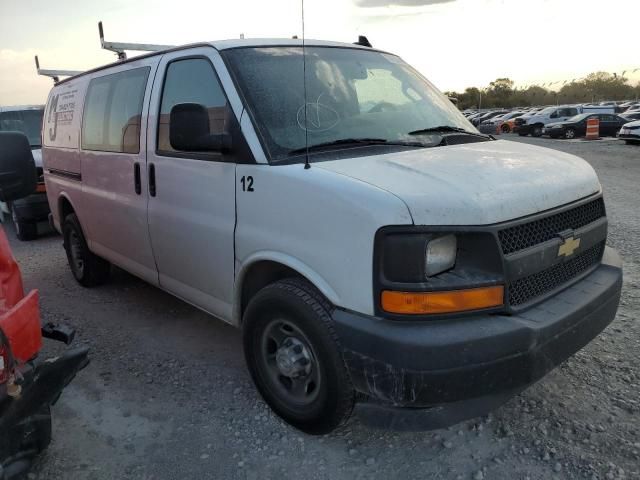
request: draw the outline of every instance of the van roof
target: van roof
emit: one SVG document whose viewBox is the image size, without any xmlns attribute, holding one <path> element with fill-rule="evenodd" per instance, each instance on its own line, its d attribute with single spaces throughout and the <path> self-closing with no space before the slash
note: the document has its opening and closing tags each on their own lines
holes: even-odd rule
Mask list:
<svg viewBox="0 0 640 480">
<path fill-rule="evenodd" d="M 167 53 L 196 47 L 209 46 L 221 51 L 239 48 L 272 47 L 303 47 L 303 40 L 291 38 L 287 39 L 269 38 L 250 38 L 248 39 L 235 39 L 221 40 L 188 44 L 171 48 L 164 50 L 156 51 L 118 61 L 91 69 L 74 76 L 63 79 L 56 83 L 57 86 L 76 78 L 112 67 L 125 64 L 140 59 L 147 58 Z M 326 47 L 359 49 L 387 53 L 381 50 L 356 44 L 321 40 L 304 39 L 304 47 Z"/>
</svg>

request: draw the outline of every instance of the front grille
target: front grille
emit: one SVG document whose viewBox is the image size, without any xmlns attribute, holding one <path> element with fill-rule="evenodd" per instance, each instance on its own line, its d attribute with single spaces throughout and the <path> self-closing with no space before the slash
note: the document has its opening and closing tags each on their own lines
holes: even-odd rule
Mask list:
<svg viewBox="0 0 640 480">
<path fill-rule="evenodd" d="M 602 241 L 569 260 L 537 273 L 517 280 L 509 285 L 509 302 L 511 306 L 516 306 L 524 304 L 533 299 L 553 290 L 569 281 L 587 270 L 596 264 L 601 260 L 605 246 L 605 241 Z"/>
<path fill-rule="evenodd" d="M 525 249 L 557 237 L 559 233 L 571 229 L 577 229 L 605 216 L 605 209 L 603 199 L 599 198 L 574 208 L 536 220 L 504 229 L 498 232 L 500 242 L 502 250 L 505 255 Z"/>
</svg>

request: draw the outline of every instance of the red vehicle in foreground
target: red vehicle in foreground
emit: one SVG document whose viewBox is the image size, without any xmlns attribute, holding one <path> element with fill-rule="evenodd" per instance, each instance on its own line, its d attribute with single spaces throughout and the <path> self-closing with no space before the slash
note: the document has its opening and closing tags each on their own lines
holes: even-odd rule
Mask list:
<svg viewBox="0 0 640 480">
<path fill-rule="evenodd" d="M 31 460 L 50 444 L 52 431 L 50 410 L 64 388 L 82 368 L 88 364 L 88 350 L 84 348 L 69 350 L 57 358 L 42 360 L 38 358 L 43 337 L 70 343 L 75 333 L 71 329 L 51 324 L 42 325 L 38 303 L 38 290 L 33 290 L 25 295 L 19 268 L 13 257 L 5 232 L 0 227 L 0 480 L 8 480 L 23 474 L 29 466 Z M 21 134 L 12 132 L 0 133 L 0 201 L 12 201 L 33 193 L 36 187 L 36 169 L 27 138 Z"/>
</svg>

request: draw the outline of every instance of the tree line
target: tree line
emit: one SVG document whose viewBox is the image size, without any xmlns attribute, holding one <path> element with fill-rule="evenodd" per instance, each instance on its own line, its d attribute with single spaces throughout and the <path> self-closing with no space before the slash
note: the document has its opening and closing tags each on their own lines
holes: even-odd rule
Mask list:
<svg viewBox="0 0 640 480">
<path fill-rule="evenodd" d="M 609 100 L 634 100 L 640 98 L 640 82 L 633 86 L 627 78 L 606 72 L 594 72 L 579 80 L 566 81 L 559 89 L 555 90 L 536 85 L 529 86 L 525 88 L 517 88 L 512 80 L 508 78 L 499 78 L 492 82 L 484 89 L 473 87 L 466 88 L 464 92 L 445 92 L 448 96 L 458 98 L 458 108 L 463 110 L 469 108 L 511 108 L 521 106 L 584 103 L 588 103 Z"/>
</svg>

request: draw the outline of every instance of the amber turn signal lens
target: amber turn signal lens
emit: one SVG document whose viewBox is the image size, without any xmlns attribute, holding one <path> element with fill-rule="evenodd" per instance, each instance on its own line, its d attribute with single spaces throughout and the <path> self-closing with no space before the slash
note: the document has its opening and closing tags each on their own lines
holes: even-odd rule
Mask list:
<svg viewBox="0 0 640 480">
<path fill-rule="evenodd" d="M 410 292 L 382 291 L 382 309 L 387 312 L 398 314 L 437 314 L 459 312 L 497 307 L 503 305 L 504 291 L 504 286 L 493 286 L 487 287 L 448 291 L 428 292 Z"/>
</svg>

